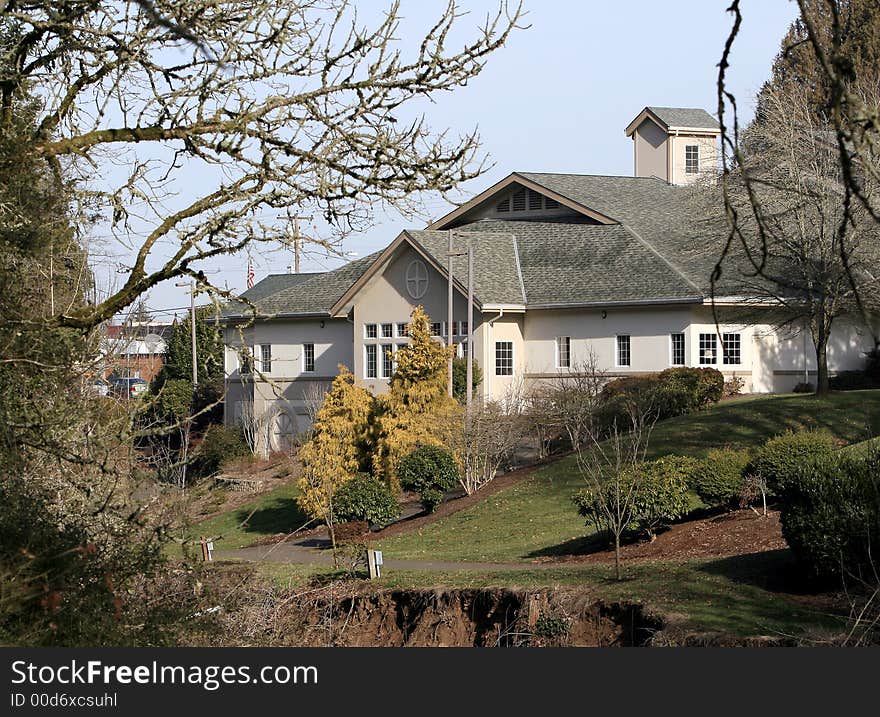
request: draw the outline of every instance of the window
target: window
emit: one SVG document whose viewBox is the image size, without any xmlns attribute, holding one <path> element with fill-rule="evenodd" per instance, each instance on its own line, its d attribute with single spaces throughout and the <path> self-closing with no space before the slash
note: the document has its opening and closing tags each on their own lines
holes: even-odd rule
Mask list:
<svg viewBox="0 0 880 717">
<path fill-rule="evenodd" d="M 365 339 L 373 339 L 377 338 L 377 324 L 365 324 L 364 329 L 365 327 Z"/>
<path fill-rule="evenodd" d="M 701 333 L 699 336 L 699 363 L 702 365 L 712 364 L 713 365 L 717 363 L 717 335 L 713 333 Z"/>
<path fill-rule="evenodd" d="M 248 347 L 243 347 L 239 353 L 240 374 L 248 374 L 252 373 L 252 355 Z"/>
<path fill-rule="evenodd" d="M 463 341 L 457 345 L 457 357 L 465 359 L 468 357 L 468 345 L 467 341 Z"/>
<path fill-rule="evenodd" d="M 405 323 L 397 323 L 397 337 L 404 337 L 408 336 L 407 328 L 408 324 L 404 322 Z"/>
<path fill-rule="evenodd" d="M 381 345 L 382 355 L 382 378 L 390 378 L 393 373 L 393 345 L 389 344 L 385 345 Z"/>
<path fill-rule="evenodd" d="M 733 365 L 737 365 L 741 363 L 741 337 L 739 333 L 724 333 L 722 337 L 723 360 L 724 364 Z"/>
<path fill-rule="evenodd" d="M 377 378 L 377 346 L 374 344 L 365 345 L 365 378 Z"/>
<path fill-rule="evenodd" d="M 315 372 L 315 358 L 314 343 L 308 343 L 303 345 L 303 372 Z"/>
<path fill-rule="evenodd" d="M 458 335 L 465 337 L 468 335 L 468 330 L 469 326 L 467 321 L 458 322 Z"/>
<path fill-rule="evenodd" d="M 507 341 L 500 341 L 495 343 L 495 374 L 499 376 L 509 376 L 513 375 L 513 342 Z"/>
<path fill-rule="evenodd" d="M 431 324 L 431 336 L 442 336 L 442 326 L 441 322 L 435 322 Z"/>
<path fill-rule="evenodd" d="M 262 344 L 260 347 L 260 369 L 262 373 L 267 373 L 271 372 L 271 344 Z"/>
<path fill-rule="evenodd" d="M 618 335 L 616 338 L 616 365 L 622 367 L 631 365 L 630 335 Z"/>
<path fill-rule="evenodd" d="M 382 323 L 381 326 L 381 334 L 382 338 L 392 338 L 393 334 L 393 324 L 389 323 Z"/>
<path fill-rule="evenodd" d="M 571 357 L 570 346 L 571 338 L 568 336 L 556 337 L 556 364 L 558 368 L 570 368 L 571 364 Z"/>
<path fill-rule="evenodd" d="M 685 150 L 685 165 L 686 173 L 691 174 L 699 172 L 699 145 L 686 145 Z"/>
<path fill-rule="evenodd" d="M 684 333 L 673 333 L 671 336 L 671 365 L 676 366 L 685 365 L 686 361 L 685 352 L 685 337 Z"/>
</svg>

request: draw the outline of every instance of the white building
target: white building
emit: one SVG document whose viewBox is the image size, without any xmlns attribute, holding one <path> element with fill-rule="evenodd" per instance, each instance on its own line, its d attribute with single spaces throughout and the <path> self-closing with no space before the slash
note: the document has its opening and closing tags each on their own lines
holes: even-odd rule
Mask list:
<svg viewBox="0 0 880 717">
<path fill-rule="evenodd" d="M 713 251 L 692 252 L 688 190 L 677 187 L 717 168 L 718 123 L 703 110 L 646 107 L 626 130 L 635 142 L 635 177 L 515 172 L 425 229 L 404 231 L 381 251 L 325 273 L 270 275 L 243 295 L 260 309 L 260 319 L 243 329 L 251 314 L 243 306 L 226 309 L 227 423 L 246 415 L 269 416 L 268 440 L 277 445 L 306 426 L 306 396 L 329 385 L 340 363 L 350 366 L 359 382 L 378 393 L 386 390 L 394 362 L 386 356 L 407 342 L 404 329 L 414 305 L 422 305 L 433 319 L 438 337 L 450 330 L 457 345 L 466 337 L 466 259 L 457 256 L 452 267 L 455 291 L 452 327 L 447 327 L 447 251 L 450 231 L 457 253 L 471 243 L 475 256 L 474 356 L 483 370 L 481 397 L 501 398 L 512 382 L 534 383 L 574 369 L 592 352 L 612 377 L 654 372 L 673 366 L 710 366 L 744 380 L 746 392 L 784 392 L 802 381 L 815 381 L 814 352 L 807 332 L 788 333 L 743 311 L 740 296 L 715 299 L 722 325 L 717 331 L 709 298 L 709 278 L 717 256 Z M 860 368 L 872 343 L 869 331 L 841 321 L 829 347 L 830 371 Z M 262 375 L 255 375 L 241 358 L 242 343 L 250 347 Z"/>
</svg>

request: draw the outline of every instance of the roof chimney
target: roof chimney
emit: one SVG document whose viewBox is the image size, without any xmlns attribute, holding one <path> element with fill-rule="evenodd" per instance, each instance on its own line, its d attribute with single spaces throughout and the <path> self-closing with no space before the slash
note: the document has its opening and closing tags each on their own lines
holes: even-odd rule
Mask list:
<svg viewBox="0 0 880 717">
<path fill-rule="evenodd" d="M 634 144 L 634 173 L 636 177 L 656 177 L 674 185 L 690 185 L 706 174 L 717 173 L 720 131 L 720 126 L 717 120 L 705 110 L 696 108 L 649 107 L 644 108 L 626 128 L 626 135 L 632 137 Z"/>
</svg>

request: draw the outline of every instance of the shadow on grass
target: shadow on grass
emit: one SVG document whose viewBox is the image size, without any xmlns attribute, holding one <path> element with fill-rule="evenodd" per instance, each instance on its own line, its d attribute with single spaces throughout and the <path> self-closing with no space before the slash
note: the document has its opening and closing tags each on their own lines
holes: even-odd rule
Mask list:
<svg viewBox="0 0 880 717">
<path fill-rule="evenodd" d="M 592 554 L 610 550 L 610 544 L 607 537 L 595 533 L 588 535 L 574 538 L 559 544 L 544 547 L 531 552 L 523 556 L 528 558 L 549 557 L 560 557 Z"/>
<path fill-rule="evenodd" d="M 706 573 L 724 577 L 734 582 L 756 586 L 771 592 L 807 595 L 821 593 L 821 588 L 807 580 L 799 569 L 795 558 L 791 551 L 786 548 L 751 554 L 741 555 L 720 559 L 703 564 L 698 570 Z"/>
<path fill-rule="evenodd" d="M 270 502 L 252 511 L 247 509 L 238 510 L 235 515 L 235 519 L 244 532 L 263 534 L 288 533 L 300 527 L 309 519 L 300 509 L 295 499 L 291 498 L 275 498 Z"/>
</svg>

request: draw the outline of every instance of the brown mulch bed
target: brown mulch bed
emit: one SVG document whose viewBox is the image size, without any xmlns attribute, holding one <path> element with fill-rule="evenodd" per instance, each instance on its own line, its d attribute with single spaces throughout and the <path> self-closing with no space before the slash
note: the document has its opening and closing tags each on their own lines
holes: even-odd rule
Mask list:
<svg viewBox="0 0 880 717">
<path fill-rule="evenodd" d="M 752 510 L 746 509 L 677 524 L 657 536 L 653 542 L 638 542 L 622 546 L 621 555 L 624 560 L 689 560 L 719 558 L 783 549 L 788 547 L 781 533 L 778 511 L 769 511 L 767 516 L 756 515 Z M 613 550 L 602 549 L 585 554 L 538 558 L 537 562 L 580 563 L 612 562 L 614 558 Z"/>
<path fill-rule="evenodd" d="M 440 504 L 431 515 L 417 515 L 390 525 L 382 530 L 370 534 L 370 538 L 378 540 L 419 529 L 427 525 L 479 503 L 487 498 L 528 478 L 539 468 L 563 458 L 568 453 L 555 455 L 552 457 L 509 472 L 497 477 L 473 495 L 463 495 Z"/>
</svg>

